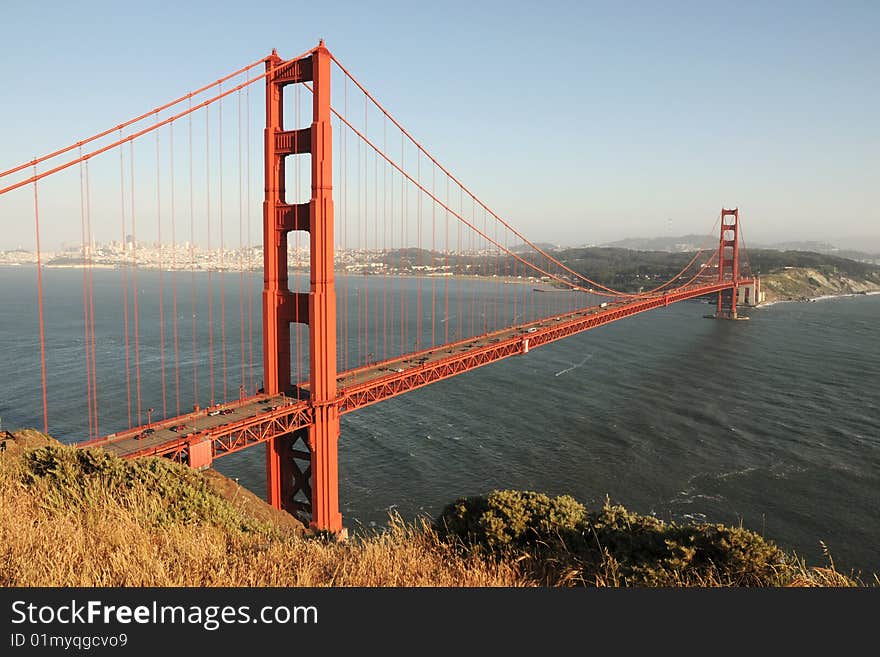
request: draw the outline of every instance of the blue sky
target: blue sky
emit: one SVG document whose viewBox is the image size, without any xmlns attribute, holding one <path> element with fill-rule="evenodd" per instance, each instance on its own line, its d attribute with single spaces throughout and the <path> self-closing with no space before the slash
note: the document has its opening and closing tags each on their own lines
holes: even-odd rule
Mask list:
<svg viewBox="0 0 880 657">
<path fill-rule="evenodd" d="M 747 241 L 813 239 L 880 251 L 880 38 L 880 2 L 749 2 L 635 3 L 541 2 L 225 2 L 82 2 L 13 3 L 4 7 L 0 33 L 0 73 L 4 82 L 0 110 L 0 170 L 120 122 L 277 49 L 285 58 L 306 50 L 323 37 L 334 54 L 444 163 L 491 206 L 532 239 L 569 244 L 595 243 L 627 237 L 708 232 L 721 206 L 740 206 Z M 32 233 L 32 227 L 1 218 L 6 241 Z"/>
</svg>

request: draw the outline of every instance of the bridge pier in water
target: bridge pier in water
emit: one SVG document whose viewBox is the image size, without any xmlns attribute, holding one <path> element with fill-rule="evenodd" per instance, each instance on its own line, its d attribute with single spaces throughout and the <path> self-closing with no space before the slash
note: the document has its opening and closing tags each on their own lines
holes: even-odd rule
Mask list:
<svg viewBox="0 0 880 657">
<path fill-rule="evenodd" d="M 311 517 L 311 528 L 342 533 L 342 520 L 338 504 L 338 440 L 340 429 L 336 379 L 336 300 L 334 278 L 334 249 L 332 179 L 332 146 L 330 96 L 330 54 L 323 42 L 307 56 L 286 64 L 275 53 L 266 61 L 265 195 L 263 209 L 264 257 L 263 324 L 264 366 L 264 391 L 268 394 L 290 393 L 295 383 L 291 381 L 290 354 L 290 323 L 297 322 L 309 325 L 310 386 L 308 392 L 313 421 L 306 431 L 278 436 L 267 442 L 267 502 L 296 515 L 307 512 Z M 287 234 L 292 230 L 308 231 L 310 238 L 310 289 L 308 294 L 291 292 L 288 287 L 287 256 Z M 311 81 L 313 85 L 313 115 L 310 127 L 287 131 L 282 128 L 284 86 Z M 308 203 L 293 205 L 285 203 L 285 157 L 305 153 L 311 154 L 311 197 Z"/>
<path fill-rule="evenodd" d="M 764 293 L 760 287 L 760 279 L 756 277 L 752 281 L 742 283 L 738 285 L 738 291 L 737 304 L 749 307 L 755 307 L 764 301 Z"/>
</svg>

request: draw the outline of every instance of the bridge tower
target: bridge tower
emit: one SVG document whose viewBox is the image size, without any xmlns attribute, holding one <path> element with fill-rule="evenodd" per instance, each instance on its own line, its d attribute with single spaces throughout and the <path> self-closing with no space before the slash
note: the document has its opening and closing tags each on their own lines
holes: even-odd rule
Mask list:
<svg viewBox="0 0 880 657">
<path fill-rule="evenodd" d="M 723 311 L 723 293 L 718 291 L 716 317 L 720 318 L 737 319 L 736 307 L 738 294 L 737 283 L 739 279 L 739 261 L 738 208 L 730 209 L 722 208 L 721 215 L 720 238 L 718 260 L 718 282 L 729 280 L 733 281 L 733 285 L 729 310 Z"/>
<path fill-rule="evenodd" d="M 264 287 L 262 295 L 263 317 L 264 391 L 268 394 L 291 393 L 290 323 L 307 324 L 309 331 L 310 402 L 314 414 L 312 425 L 305 431 L 282 435 L 267 442 L 267 501 L 279 510 L 311 513 L 311 527 L 340 533 L 343 524 L 338 507 L 338 465 L 337 444 L 340 431 L 339 410 L 336 401 L 336 303 L 334 277 L 334 232 L 332 186 L 332 147 L 330 93 L 330 54 L 322 41 L 309 55 L 285 64 L 274 50 L 266 62 L 266 125 L 264 139 L 265 194 L 263 208 Z M 292 292 L 288 287 L 287 251 L 289 231 L 307 231 L 310 236 L 310 292 Z M 283 127 L 283 87 L 311 81 L 313 93 L 313 117 L 309 127 L 285 131 Z M 308 153 L 311 157 L 311 199 L 306 203 L 288 204 L 285 199 L 285 157 Z"/>
</svg>

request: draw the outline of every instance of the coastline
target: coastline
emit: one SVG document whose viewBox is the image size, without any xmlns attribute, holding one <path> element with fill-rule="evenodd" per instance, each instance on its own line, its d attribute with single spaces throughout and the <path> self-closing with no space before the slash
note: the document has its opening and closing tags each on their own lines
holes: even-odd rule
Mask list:
<svg viewBox="0 0 880 657">
<path fill-rule="evenodd" d="M 880 271 L 873 269 L 859 272 L 841 271 L 837 268 L 803 267 L 787 267 L 783 269 L 761 276 L 761 287 L 765 295 L 765 302 L 758 307 L 783 302 L 813 302 L 824 299 L 858 296 L 880 292 Z"/>
<path fill-rule="evenodd" d="M 440 281 L 449 280 L 472 280 L 493 281 L 509 284 L 526 284 L 536 286 L 543 286 L 542 292 L 567 291 L 560 288 L 554 288 L 551 281 L 542 280 L 538 277 L 521 277 L 475 274 L 421 274 L 408 272 L 399 274 L 374 274 L 352 273 L 339 270 L 335 272 L 335 277 L 364 278 L 380 278 L 384 277 L 405 278 Z M 262 273 L 262 269 L 207 268 L 199 267 L 192 269 L 188 267 L 171 268 L 154 266 L 153 263 L 138 263 L 137 269 L 143 271 L 159 271 L 165 273 L 195 273 L 199 274 L 216 273 Z M 103 263 L 90 265 L 67 263 L 62 264 L 42 263 L 40 268 L 47 269 L 95 269 L 110 270 L 126 268 L 124 264 L 109 264 Z M 37 267 L 36 263 L 30 262 L 20 263 L 19 262 L 0 263 L 0 268 Z M 307 270 L 290 269 L 290 275 L 309 275 Z"/>
<path fill-rule="evenodd" d="M 835 299 L 851 297 L 873 296 L 880 295 L 880 290 L 871 290 L 871 291 L 821 295 L 814 297 L 775 299 L 761 303 L 752 308 L 766 308 L 775 305 L 785 303 L 810 303 Z"/>
</svg>

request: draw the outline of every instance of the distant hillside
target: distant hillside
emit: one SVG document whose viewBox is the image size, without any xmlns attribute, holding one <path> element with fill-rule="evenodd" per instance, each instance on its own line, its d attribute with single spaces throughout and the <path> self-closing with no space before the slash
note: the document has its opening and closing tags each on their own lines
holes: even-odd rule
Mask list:
<svg viewBox="0 0 880 657">
<path fill-rule="evenodd" d="M 571 248 L 559 252 L 555 255 L 569 267 L 581 274 L 609 287 L 626 292 L 635 292 L 653 287 L 670 279 L 685 267 L 693 256 L 693 252 L 671 253 L 660 251 L 637 251 L 621 248 L 600 247 Z"/>
<path fill-rule="evenodd" d="M 610 248 L 618 248 L 641 251 L 653 251 L 678 252 L 695 251 L 707 243 L 711 244 L 715 238 L 711 236 L 690 234 L 676 237 L 630 238 L 620 240 L 601 245 Z M 747 245 L 750 251 L 757 250 L 767 250 L 809 252 L 849 259 L 870 264 L 880 264 L 880 253 L 861 251 L 849 249 L 842 249 L 830 243 L 817 241 L 790 241 L 769 244 L 751 243 Z"/>
<path fill-rule="evenodd" d="M 592 247 L 564 250 L 554 254 L 574 270 L 612 288 L 628 292 L 636 292 L 653 287 L 674 277 L 691 259 L 696 251 L 676 253 L 660 251 L 638 251 L 620 248 Z M 831 255 L 798 251 L 780 251 L 769 249 L 749 249 L 742 261 L 743 266 L 750 266 L 753 273 L 761 276 L 784 271 L 788 267 L 812 269 L 829 279 L 844 277 L 840 282 L 841 289 L 854 286 L 858 289 L 873 289 L 880 284 L 880 266 Z M 838 293 L 831 290 L 806 296 Z"/>
<path fill-rule="evenodd" d="M 770 249 L 748 249 L 747 256 L 753 272 L 760 275 L 764 275 L 781 270 L 786 267 L 803 267 L 814 268 L 825 274 L 839 273 L 858 279 L 872 278 L 880 275 L 880 265 L 867 263 L 836 255 L 824 254 L 807 251 L 781 251 Z"/>
<path fill-rule="evenodd" d="M 550 252 L 559 250 L 561 246 L 542 242 L 536 242 L 533 244 L 543 251 Z M 519 244 L 510 248 L 511 251 L 515 253 L 529 253 L 533 251 L 532 247 L 526 244 Z"/>
<path fill-rule="evenodd" d="M 624 239 L 604 244 L 603 247 L 625 249 L 641 251 L 654 251 L 677 252 L 695 251 L 705 244 L 712 244 L 712 238 L 706 235 L 698 235 L 692 234 L 675 237 L 633 238 Z"/>
<path fill-rule="evenodd" d="M 777 243 L 768 245 L 754 245 L 763 248 L 784 251 L 795 251 L 819 253 L 825 255 L 831 255 L 839 257 L 867 263 L 880 265 L 880 253 L 861 251 L 850 249 L 842 249 L 826 242 L 808 241 L 793 241 Z"/>
</svg>

